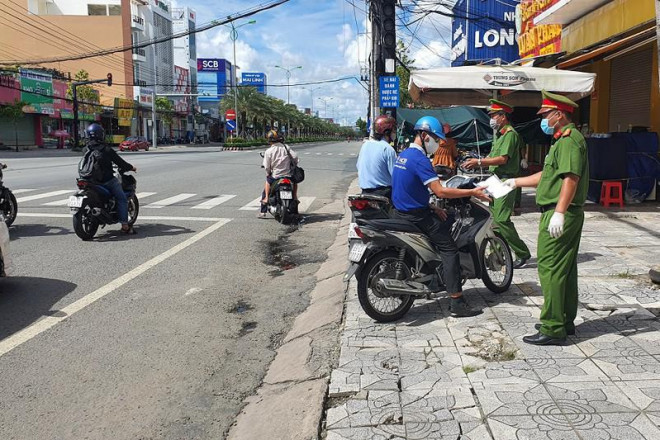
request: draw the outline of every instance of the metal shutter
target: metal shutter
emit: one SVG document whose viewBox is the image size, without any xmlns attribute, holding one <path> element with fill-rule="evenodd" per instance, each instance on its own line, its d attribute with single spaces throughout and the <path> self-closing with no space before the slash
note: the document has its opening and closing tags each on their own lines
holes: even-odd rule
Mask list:
<svg viewBox="0 0 660 440">
<path fill-rule="evenodd" d="M 630 126 L 641 126 L 650 127 L 652 76 L 652 63 L 653 57 L 652 48 L 624 55 L 613 59 L 611 65 L 611 78 L 609 128 L 609 132 L 627 131 Z"/>
</svg>

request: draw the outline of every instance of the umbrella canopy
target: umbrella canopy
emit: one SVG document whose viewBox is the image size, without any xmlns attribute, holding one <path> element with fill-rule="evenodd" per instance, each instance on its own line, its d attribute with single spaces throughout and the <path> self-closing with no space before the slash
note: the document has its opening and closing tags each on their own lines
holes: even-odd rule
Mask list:
<svg viewBox="0 0 660 440">
<path fill-rule="evenodd" d="M 509 105 L 533 107 L 541 105 L 541 98 L 538 92 L 542 90 L 564 94 L 575 101 L 593 92 L 596 74 L 590 73 L 512 65 L 499 66 L 489 65 L 479 65 L 412 71 L 410 76 L 409 91 L 414 101 L 433 106 L 464 105 L 488 106 L 488 100 L 496 96 L 502 97 Z"/>
</svg>

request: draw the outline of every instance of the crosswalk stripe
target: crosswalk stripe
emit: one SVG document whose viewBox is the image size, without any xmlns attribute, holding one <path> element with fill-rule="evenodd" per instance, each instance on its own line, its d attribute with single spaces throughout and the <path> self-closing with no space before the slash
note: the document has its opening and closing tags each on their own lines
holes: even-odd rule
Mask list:
<svg viewBox="0 0 660 440">
<path fill-rule="evenodd" d="M 61 190 L 48 192 L 34 195 L 17 198 L 17 202 L 20 203 L 39 199 L 52 197 L 61 195 L 69 193 L 70 194 L 74 192 L 70 190 Z"/>
<path fill-rule="evenodd" d="M 42 204 L 42 206 L 67 206 L 68 204 L 68 200 L 70 199 L 66 198 L 68 199 L 59 200 Z"/>
<path fill-rule="evenodd" d="M 303 153 L 306 155 L 307 155 L 311 154 L 308 152 Z"/>
<path fill-rule="evenodd" d="M 152 208 L 157 209 L 162 208 L 187 199 L 195 196 L 197 194 L 183 193 L 178 195 L 155 202 L 145 206 L 147 208 Z"/>
<path fill-rule="evenodd" d="M 339 156 L 343 156 L 344 154 L 343 153 L 339 153 Z"/>
<path fill-rule="evenodd" d="M 261 197 L 259 197 L 240 208 L 238 209 L 241 210 L 256 210 L 260 209 L 261 204 L 260 203 L 261 201 Z"/>
<path fill-rule="evenodd" d="M 192 207 L 191 209 L 202 209 L 206 210 L 211 209 L 237 196 L 235 195 L 222 195 L 217 197 L 216 197 L 206 201 L 198 205 Z"/>
<path fill-rule="evenodd" d="M 156 192 L 138 192 L 140 193 L 136 193 L 136 198 L 137 196 L 138 200 L 141 200 L 148 197 L 156 194 Z"/>
<path fill-rule="evenodd" d="M 12 193 L 16 195 L 17 194 L 25 193 L 27 192 L 36 191 L 36 189 L 15 189 L 17 190 L 12 190 Z"/>
<path fill-rule="evenodd" d="M 302 213 L 307 211 L 313 202 L 316 198 L 317 197 L 299 197 L 300 205 L 299 203 L 298 210 L 301 214 Z"/>
<path fill-rule="evenodd" d="M 321 155 L 321 153 L 316 153 L 316 155 Z"/>
</svg>

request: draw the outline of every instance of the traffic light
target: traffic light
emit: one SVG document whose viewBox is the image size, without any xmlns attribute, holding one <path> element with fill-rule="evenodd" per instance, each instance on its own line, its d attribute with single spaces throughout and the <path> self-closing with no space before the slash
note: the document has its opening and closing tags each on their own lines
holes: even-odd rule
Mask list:
<svg viewBox="0 0 660 440">
<path fill-rule="evenodd" d="M 113 78 L 111 73 L 108 73 L 107 76 L 107 84 L 108 86 L 112 86 L 112 82 Z"/>
<path fill-rule="evenodd" d="M 384 59 L 396 59 L 396 0 L 382 0 L 381 5 L 381 17 L 382 53 Z"/>
</svg>

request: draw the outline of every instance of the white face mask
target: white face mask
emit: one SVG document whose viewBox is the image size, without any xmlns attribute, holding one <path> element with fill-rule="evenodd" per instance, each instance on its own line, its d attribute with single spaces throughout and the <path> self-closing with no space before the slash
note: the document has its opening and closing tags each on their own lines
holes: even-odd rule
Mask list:
<svg viewBox="0 0 660 440">
<path fill-rule="evenodd" d="M 428 155 L 430 155 L 434 154 L 437 150 L 439 146 L 439 144 L 433 137 L 429 136 L 427 136 L 427 138 L 425 142 L 425 148 Z"/>
<path fill-rule="evenodd" d="M 496 130 L 498 129 L 499 125 L 495 119 L 493 118 L 491 118 L 489 123 L 491 128 L 491 129 Z"/>
</svg>

